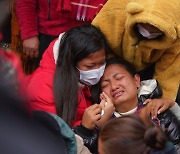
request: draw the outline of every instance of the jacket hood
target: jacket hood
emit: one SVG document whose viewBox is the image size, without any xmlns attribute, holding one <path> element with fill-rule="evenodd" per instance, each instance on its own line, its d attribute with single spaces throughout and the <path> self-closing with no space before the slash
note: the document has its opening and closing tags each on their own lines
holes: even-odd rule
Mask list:
<svg viewBox="0 0 180 154">
<path fill-rule="evenodd" d="M 126 24 L 128 33 L 132 36 L 131 37 L 137 39 L 134 41 L 138 41 L 137 35 L 134 31 L 134 26 L 138 23 L 147 23 L 156 27 L 164 33 L 164 34 L 161 40 L 154 40 L 146 42 L 146 46 L 152 47 L 155 48 L 164 48 L 168 47 L 179 38 L 180 38 L 180 1 L 178 0 L 145 0 L 147 1 L 141 0 L 133 0 L 135 1 L 129 3 L 126 8 L 127 15 L 127 19 Z M 161 43 L 158 42 L 160 41 Z"/>
<path fill-rule="evenodd" d="M 59 134 L 61 134 L 64 139 L 65 139 L 67 148 L 68 150 L 68 154 L 73 154 L 77 153 L 77 145 L 75 135 L 74 133 L 69 126 L 65 123 L 63 119 L 58 116 L 54 114 L 51 114 L 50 112 L 50 114 L 56 121 L 60 128 L 60 130 Z"/>
<path fill-rule="evenodd" d="M 64 32 L 60 34 L 58 38 L 51 42 L 48 48 L 46 49 L 40 62 L 40 67 L 46 69 L 47 69 L 54 72 L 55 68 L 59 53 L 59 48 L 61 39 L 64 33 Z"/>
<path fill-rule="evenodd" d="M 66 32 L 64 32 L 60 34 L 58 38 L 54 44 L 53 49 L 53 53 L 55 64 L 57 63 L 59 52 L 60 42 L 62 38 L 65 33 Z"/>
</svg>

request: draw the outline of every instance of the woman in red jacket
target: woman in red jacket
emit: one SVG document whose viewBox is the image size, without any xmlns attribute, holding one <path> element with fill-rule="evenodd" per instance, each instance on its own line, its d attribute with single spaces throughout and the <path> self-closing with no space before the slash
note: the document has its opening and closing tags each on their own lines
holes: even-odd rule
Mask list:
<svg viewBox="0 0 180 154">
<path fill-rule="evenodd" d="M 91 86 L 97 84 L 103 74 L 105 66 L 105 62 L 106 54 L 109 50 L 107 42 L 103 34 L 95 27 L 91 25 L 82 25 L 84 26 L 77 27 L 70 30 L 65 33 L 60 34 L 59 39 L 53 41 L 45 52 L 42 59 L 40 63 L 40 67 L 31 75 L 27 79 L 27 89 L 30 96 L 31 105 L 34 110 L 42 110 L 56 114 L 63 118 L 65 122 L 71 126 L 75 126 L 80 124 L 82 119 L 83 114 L 86 108 L 90 106 L 94 103 L 99 103 L 92 99 L 91 91 L 90 93 Z M 89 112 L 92 118 L 91 120 L 94 122 L 100 118 L 101 109 L 99 105 L 96 104 L 91 107 Z M 55 76 L 54 86 L 53 88 L 53 84 L 54 72 Z M 54 101 L 53 90 L 54 87 L 55 100 Z"/>
</svg>

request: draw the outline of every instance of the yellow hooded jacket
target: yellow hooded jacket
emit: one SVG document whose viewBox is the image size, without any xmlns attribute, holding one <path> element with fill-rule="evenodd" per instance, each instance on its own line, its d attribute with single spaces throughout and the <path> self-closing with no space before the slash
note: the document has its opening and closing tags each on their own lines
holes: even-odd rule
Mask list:
<svg viewBox="0 0 180 154">
<path fill-rule="evenodd" d="M 105 35 L 111 47 L 115 54 L 122 57 L 134 65 L 137 70 L 138 71 L 142 70 L 147 67 L 153 63 L 155 63 L 155 69 L 154 78 L 157 79 L 163 91 L 163 98 L 170 98 L 175 100 L 180 82 L 180 0 L 108 0 L 102 9 L 93 21 L 93 25 L 99 27 Z M 148 23 L 156 27 L 161 30 L 164 34 L 160 40 L 155 39 L 149 40 L 142 40 L 138 45 L 134 46 L 138 40 L 138 38 L 133 28 L 137 23 Z"/>
</svg>

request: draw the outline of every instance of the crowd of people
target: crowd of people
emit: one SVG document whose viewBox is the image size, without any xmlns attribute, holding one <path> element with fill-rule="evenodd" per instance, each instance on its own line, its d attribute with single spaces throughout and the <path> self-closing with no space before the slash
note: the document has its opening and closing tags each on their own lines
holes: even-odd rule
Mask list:
<svg viewBox="0 0 180 154">
<path fill-rule="evenodd" d="M 179 98 L 180 72 L 180 0 L 160 0 L 156 1 L 128 0 L 49 0 L 14 0 L 14 5 L 20 32 L 23 54 L 32 59 L 35 70 L 30 74 L 25 75 L 20 58 L 16 53 L 0 48 L 0 99 L 0 118 L 2 123 L 1 132 L 0 153 L 10 154 L 14 153 L 53 154 L 59 153 L 66 154 L 135 154 L 180 154 L 180 102 Z M 6 8 L 9 8 L 10 0 L 2 0 L 0 4 L 0 41 L 2 42 L 5 34 L 3 25 L 9 13 Z"/>
</svg>

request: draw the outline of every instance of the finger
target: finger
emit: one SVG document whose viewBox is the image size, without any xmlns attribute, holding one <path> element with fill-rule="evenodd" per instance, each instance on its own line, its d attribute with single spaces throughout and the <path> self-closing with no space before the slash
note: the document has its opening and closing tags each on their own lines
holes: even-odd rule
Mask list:
<svg viewBox="0 0 180 154">
<path fill-rule="evenodd" d="M 112 104 L 112 102 L 108 95 L 104 92 L 103 93 L 103 94 L 107 102 Z"/>
<path fill-rule="evenodd" d="M 94 105 L 97 105 L 95 104 L 93 105 L 92 105 L 85 109 L 85 111 L 87 111 L 91 110 L 91 107 L 92 109 Z"/>
<path fill-rule="evenodd" d="M 106 101 L 105 100 L 101 100 L 100 104 L 102 108 L 104 108 Z"/>
<path fill-rule="evenodd" d="M 35 58 L 35 51 L 33 50 L 32 49 L 29 53 L 31 54 L 29 55 L 31 58 Z"/>
<path fill-rule="evenodd" d="M 29 52 L 27 51 L 25 51 L 25 56 L 28 57 L 29 57 Z"/>
<path fill-rule="evenodd" d="M 157 116 L 158 109 L 155 107 L 153 107 L 151 111 L 151 116 L 152 118 L 156 118 Z"/>
<path fill-rule="evenodd" d="M 35 53 L 35 57 L 36 59 L 39 55 L 39 53 L 38 49 Z"/>
<path fill-rule="evenodd" d="M 101 94 L 101 98 L 105 100 L 106 99 L 103 93 L 105 92 L 102 92 Z"/>
<path fill-rule="evenodd" d="M 100 99 L 103 100 L 103 96 L 104 95 L 100 94 Z"/>
<path fill-rule="evenodd" d="M 97 109 L 93 110 L 92 115 L 94 115 L 101 114 L 102 110 L 101 108 L 95 108 Z"/>
<path fill-rule="evenodd" d="M 24 52 L 26 57 L 28 57 L 30 55 L 29 50 L 28 48 L 23 48 L 23 52 Z"/>
<path fill-rule="evenodd" d="M 102 107 L 98 104 L 93 104 L 95 105 L 92 105 L 87 109 L 91 111 L 95 110 L 95 109 L 100 107 L 100 108 Z"/>
<path fill-rule="evenodd" d="M 151 99 L 146 99 L 143 104 L 144 105 L 145 105 L 151 102 Z"/>
<path fill-rule="evenodd" d="M 101 119 L 101 114 L 98 114 L 94 116 L 94 120 L 97 121 Z"/>
<path fill-rule="evenodd" d="M 166 106 L 162 106 L 158 111 L 157 114 L 159 114 L 163 112 L 167 109 Z"/>
<path fill-rule="evenodd" d="M 157 117 L 158 111 L 159 109 L 163 107 L 162 104 L 158 104 L 158 102 L 154 102 L 155 105 L 152 106 L 153 111 L 152 112 L 152 117 L 155 118 Z"/>
<path fill-rule="evenodd" d="M 27 48 L 23 47 L 23 51 L 26 55 Z"/>
</svg>

